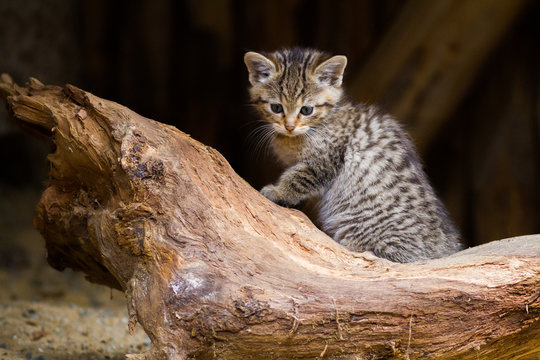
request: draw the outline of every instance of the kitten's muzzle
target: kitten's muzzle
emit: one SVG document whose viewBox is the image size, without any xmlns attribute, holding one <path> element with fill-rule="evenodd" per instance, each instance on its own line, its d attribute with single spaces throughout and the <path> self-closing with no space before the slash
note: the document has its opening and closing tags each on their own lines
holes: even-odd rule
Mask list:
<svg viewBox="0 0 540 360">
<path fill-rule="evenodd" d="M 282 124 L 274 123 L 273 125 L 273 129 L 278 133 L 285 136 L 290 137 L 294 137 L 303 134 L 308 130 L 309 130 L 309 127 L 304 125 L 300 125 L 298 126 L 294 124 Z"/>
</svg>

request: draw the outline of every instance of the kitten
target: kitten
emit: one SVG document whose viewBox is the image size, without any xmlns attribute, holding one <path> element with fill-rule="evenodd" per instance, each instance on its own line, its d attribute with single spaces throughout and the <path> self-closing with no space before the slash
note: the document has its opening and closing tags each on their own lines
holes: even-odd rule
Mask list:
<svg viewBox="0 0 540 360">
<path fill-rule="evenodd" d="M 330 56 L 315 50 L 297 48 L 263 54 L 249 52 L 243 57 L 249 73 L 251 101 L 273 131 L 271 147 L 283 165 L 288 167 L 280 177 L 276 185 L 265 186 L 260 192 L 270 200 L 283 206 L 291 207 L 313 197 L 320 196 L 320 221 L 325 232 L 338 242 L 355 251 L 372 251 L 375 255 L 397 262 L 409 262 L 446 256 L 462 249 L 458 233 L 449 219 L 446 210 L 435 194 L 428 181 L 409 137 L 393 118 L 374 107 L 353 104 L 344 98 L 341 86 L 343 74 L 347 61 L 345 56 Z"/>
</svg>

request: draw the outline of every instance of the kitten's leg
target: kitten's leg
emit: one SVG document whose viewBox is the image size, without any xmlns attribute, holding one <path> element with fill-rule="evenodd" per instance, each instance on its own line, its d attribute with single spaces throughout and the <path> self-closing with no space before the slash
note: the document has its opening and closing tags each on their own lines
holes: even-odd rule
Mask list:
<svg viewBox="0 0 540 360">
<path fill-rule="evenodd" d="M 265 186 L 260 192 L 270 200 L 282 206 L 290 207 L 294 206 L 318 193 L 324 185 L 326 179 L 329 175 L 320 168 L 316 168 L 305 163 L 298 163 L 285 171 L 281 176 L 277 184 Z"/>
</svg>

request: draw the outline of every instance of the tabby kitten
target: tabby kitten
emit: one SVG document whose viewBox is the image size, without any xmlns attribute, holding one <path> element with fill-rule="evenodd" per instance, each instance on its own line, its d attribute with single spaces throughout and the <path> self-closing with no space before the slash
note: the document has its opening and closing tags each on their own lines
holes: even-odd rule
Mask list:
<svg viewBox="0 0 540 360">
<path fill-rule="evenodd" d="M 441 257 L 458 251 L 462 248 L 458 233 L 452 224 L 443 205 L 438 199 L 428 181 L 409 137 L 392 117 L 371 106 L 353 104 L 344 98 L 341 86 L 343 73 L 347 62 L 346 56 L 330 56 L 315 50 L 296 48 L 263 54 L 248 51 L 244 58 L 249 74 L 251 100 L 273 133 L 271 146 L 280 161 L 288 167 L 280 177 L 276 185 L 265 186 L 260 192 L 270 200 L 283 206 L 292 207 L 307 199 L 320 196 L 320 221 L 324 231 L 341 244 L 355 251 L 371 251 L 376 255 L 397 262 L 408 262 Z"/>
</svg>

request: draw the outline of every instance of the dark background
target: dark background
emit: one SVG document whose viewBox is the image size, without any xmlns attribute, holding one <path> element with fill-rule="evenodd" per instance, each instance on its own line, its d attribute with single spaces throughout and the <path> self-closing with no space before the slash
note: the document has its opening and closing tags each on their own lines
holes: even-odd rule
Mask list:
<svg viewBox="0 0 540 360">
<path fill-rule="evenodd" d="M 120 103 L 147 117 L 176 126 L 196 139 L 216 148 L 226 157 L 236 171 L 257 189 L 274 180 L 280 172 L 271 157 L 255 153 L 247 140 L 256 119 L 247 106 L 247 74 L 243 62 L 243 53 L 249 50 L 268 50 L 297 45 L 317 48 L 335 54 L 347 55 L 349 60 L 344 82 L 351 99 L 377 102 L 400 119 L 416 140 L 427 172 L 469 245 L 475 245 L 502 238 L 540 232 L 540 100 L 539 45 L 540 1 L 492 0 L 494 4 L 522 3 L 503 25 L 498 25 L 498 18 L 480 10 L 478 19 L 466 20 L 477 9 L 466 10 L 460 15 L 456 7 L 485 6 L 486 1 L 310 0 L 285 1 L 214 0 L 148 0 L 126 1 L 82 0 L 1 0 L 0 5 L 0 72 L 7 72 L 20 84 L 32 75 L 45 83 L 59 84 L 70 83 L 103 97 Z M 49 146 L 29 137 L 8 121 L 6 111 L 0 111 L 0 226 L 0 243 L 6 244 L 17 230 L 30 225 L 33 207 L 47 177 L 46 154 Z M 437 15 L 431 25 L 422 27 L 428 16 L 422 11 L 435 5 Z M 391 73 L 393 82 L 376 95 L 378 80 Z M 415 36 L 423 39 L 410 57 L 403 55 L 403 49 L 414 42 Z M 383 46 L 388 38 L 398 40 L 388 49 Z M 407 60 L 398 68 L 391 62 L 401 58 Z M 444 40 L 449 43 L 444 52 L 437 52 Z M 419 122 L 428 109 L 434 114 Z M 427 78 L 424 74 L 430 66 L 434 69 Z M 460 86 L 444 85 L 455 81 Z"/>
</svg>

